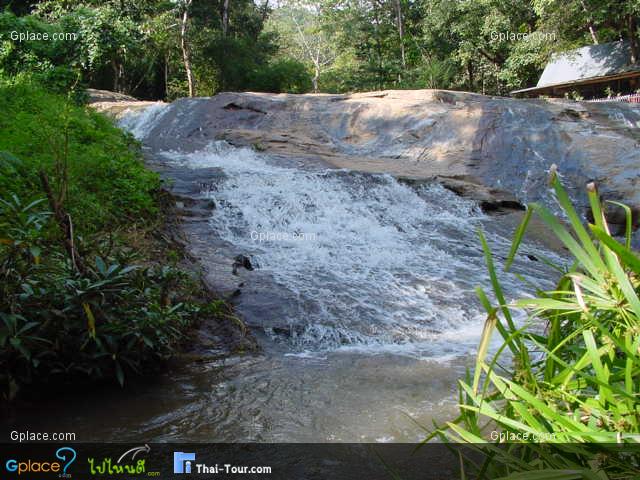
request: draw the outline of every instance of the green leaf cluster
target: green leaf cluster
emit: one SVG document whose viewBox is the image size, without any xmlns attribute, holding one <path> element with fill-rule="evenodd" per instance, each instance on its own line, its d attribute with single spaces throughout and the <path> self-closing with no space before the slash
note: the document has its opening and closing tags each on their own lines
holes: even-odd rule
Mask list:
<svg viewBox="0 0 640 480">
<path fill-rule="evenodd" d="M 158 211 L 154 194 L 161 185 L 158 176 L 145 168 L 142 162 L 139 146 L 133 138 L 124 134 L 106 117 L 83 106 L 79 106 L 63 95 L 51 94 L 38 82 L 27 77 L 20 77 L 10 80 L 0 80 L 0 153 L 0 191 L 4 197 L 13 193 L 24 199 L 42 194 L 37 173 L 42 169 L 49 175 L 58 190 L 65 181 L 67 192 L 65 206 L 71 214 L 78 234 L 135 223 L 143 223 L 157 216 Z M 67 167 L 65 180 L 63 169 Z"/>
<path fill-rule="evenodd" d="M 147 246 L 146 231 L 155 232 L 160 222 L 160 182 L 158 176 L 144 167 L 138 143 L 114 126 L 111 120 L 58 94 L 50 93 L 32 78 L 15 78 L 0 83 L 0 220 L 0 398 L 11 399 L 26 387 L 78 385 L 112 378 L 123 384 L 127 376 L 144 373 L 172 354 L 189 326 L 199 315 L 200 307 L 193 299 L 198 290 L 191 276 L 175 267 L 178 257 L 158 265 L 157 255 L 164 253 L 163 247 Z M 61 208 L 68 228 L 61 228 L 59 215 L 54 216 L 50 193 Z M 47 176 L 51 192 L 45 190 L 41 175 Z M 73 242 L 74 255 L 70 254 L 67 242 Z"/>
<path fill-rule="evenodd" d="M 570 252 L 575 261 L 564 272 L 554 291 L 538 291 L 531 297 L 507 304 L 488 244 L 480 231 L 496 304 L 479 287 L 478 294 L 488 313 L 473 375 L 460 382 L 459 417 L 431 434 L 447 440 L 472 444 L 486 459 L 479 464 L 466 459 L 466 472 L 474 471 L 478 478 L 535 479 L 539 478 L 592 479 L 635 478 L 640 468 L 637 445 L 640 439 L 640 258 L 631 248 L 631 210 L 625 206 L 627 230 L 622 241 L 611 235 L 595 185 L 587 186 L 594 222 L 585 227 L 552 167 L 551 185 L 566 218 L 565 223 L 540 204 L 531 204 L 516 234 L 506 266 L 508 270 L 516 255 L 532 215 L 537 214 Z M 486 445 L 492 431 L 519 433 L 515 443 Z M 489 338 L 497 332 L 503 338 L 503 345 L 491 359 L 488 353 Z M 529 322 L 521 326 L 514 321 L 514 309 L 529 311 Z M 537 327 L 542 321 L 545 326 L 544 333 Z"/>
</svg>

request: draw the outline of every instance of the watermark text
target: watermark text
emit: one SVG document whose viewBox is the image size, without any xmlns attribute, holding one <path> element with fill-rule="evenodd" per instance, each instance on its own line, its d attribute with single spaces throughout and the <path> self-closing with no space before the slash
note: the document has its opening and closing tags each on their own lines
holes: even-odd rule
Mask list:
<svg viewBox="0 0 640 480">
<path fill-rule="evenodd" d="M 556 41 L 556 36 L 555 32 L 523 32 L 501 31 L 502 32 L 492 31 L 490 35 L 491 42 L 503 42 L 508 41 L 512 42 L 521 41 L 532 41 L 537 40 L 541 41 L 554 42 Z"/>
<path fill-rule="evenodd" d="M 16 31 L 11 31 L 8 36 L 10 40 L 18 43 L 40 41 L 74 41 L 78 39 L 78 34 L 74 32 L 56 32 L 52 33 L 46 32 Z"/>
</svg>

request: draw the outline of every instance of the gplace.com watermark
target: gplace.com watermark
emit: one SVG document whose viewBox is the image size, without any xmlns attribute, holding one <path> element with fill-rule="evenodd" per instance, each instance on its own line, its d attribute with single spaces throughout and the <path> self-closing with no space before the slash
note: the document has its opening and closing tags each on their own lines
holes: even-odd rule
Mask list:
<svg viewBox="0 0 640 480">
<path fill-rule="evenodd" d="M 556 36 L 555 32 L 526 32 L 498 31 L 491 31 L 490 36 L 491 42 L 503 42 L 508 41 L 512 42 L 521 41 L 530 41 L 537 40 L 549 42 L 556 42 Z"/>
<path fill-rule="evenodd" d="M 76 432 L 45 432 L 27 431 L 29 430 L 21 431 L 14 430 L 10 432 L 10 440 L 12 441 L 21 443 L 26 442 L 45 442 L 49 441 L 60 442 L 62 441 L 67 442 L 76 440 Z"/>
<path fill-rule="evenodd" d="M 284 232 L 262 231 L 251 231 L 250 236 L 251 240 L 259 242 L 269 242 L 308 241 L 313 241 L 317 240 L 317 234 L 314 232 Z"/>
<path fill-rule="evenodd" d="M 527 442 L 542 443 L 556 440 L 556 433 L 542 432 L 533 433 L 520 431 L 516 432 L 507 430 L 503 431 L 498 431 L 494 430 L 489 433 L 489 438 L 493 441 L 499 441 L 500 443 L 523 442 Z"/>
<path fill-rule="evenodd" d="M 74 41 L 78 39 L 79 35 L 74 32 L 56 32 L 52 33 L 46 32 L 16 31 L 12 31 L 7 34 L 0 34 L 0 39 L 8 39 L 19 43 L 41 41 Z"/>
</svg>

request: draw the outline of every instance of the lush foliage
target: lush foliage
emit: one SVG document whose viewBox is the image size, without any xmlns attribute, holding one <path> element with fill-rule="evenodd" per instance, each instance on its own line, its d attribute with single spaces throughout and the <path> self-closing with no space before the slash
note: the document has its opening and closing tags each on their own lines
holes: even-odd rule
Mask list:
<svg viewBox="0 0 640 480">
<path fill-rule="evenodd" d="M 76 81 L 86 86 L 128 93 L 141 98 L 174 98 L 189 94 L 186 55 L 193 80 L 194 95 L 211 95 L 222 90 L 309 91 L 310 77 L 305 66 L 299 65 L 294 59 L 277 57 L 277 36 L 263 33 L 263 25 L 267 15 L 266 7 L 260 8 L 250 0 L 227 2 L 228 11 L 225 16 L 222 3 L 199 1 L 112 1 L 99 2 L 85 1 L 37 1 L 30 15 L 18 17 L 10 11 L 0 12 L 0 32 L 2 40 L 0 51 L 0 70 L 12 75 L 25 70 L 56 78 L 59 83 L 66 79 L 66 86 Z M 11 41 L 11 32 L 47 32 L 51 35 L 62 32 L 76 36 L 55 41 Z M 19 7 L 21 2 L 13 2 L 8 6 L 22 14 L 28 9 Z"/>
<path fill-rule="evenodd" d="M 141 161 L 137 144 L 112 124 L 106 117 L 74 104 L 62 95 L 52 95 L 36 83 L 27 79 L 0 82 L 0 110 L 4 113 L 0 119 L 0 152 L 4 152 L 0 158 L 0 190 L 5 198 L 9 191 L 26 201 L 36 192 L 42 197 L 38 172 L 43 169 L 51 174 L 54 189 L 64 196 L 65 206 L 72 216 L 78 233 L 143 221 L 157 213 L 157 207 L 152 194 L 160 187 L 158 176 L 145 169 Z"/>
<path fill-rule="evenodd" d="M 106 119 L 62 96 L 48 93 L 31 80 L 15 79 L 0 86 L 0 103 L 4 115 L 0 125 L 0 397 L 13 398 L 25 385 L 42 384 L 63 386 L 74 380 L 96 380 L 114 378 L 122 384 L 126 375 L 146 371 L 171 353 L 201 308 L 190 300 L 196 291 L 196 282 L 175 266 L 180 256 L 168 249 L 152 245 L 145 232 L 154 230 L 159 220 L 159 178 L 143 167 L 138 145 Z M 154 264 L 153 257 L 168 257 L 163 265 Z"/>
<path fill-rule="evenodd" d="M 274 3 L 248 0 L 91 0 L 43 1 L 11 0 L 8 11 L 0 14 L 0 69 L 12 74 L 25 67 L 60 84 L 75 83 L 128 93 L 141 98 L 174 98 L 187 95 L 208 95 L 228 90 L 310 91 L 338 92 L 393 88 L 450 88 L 502 95 L 516 88 L 534 85 L 551 53 L 579 46 L 625 39 L 631 43 L 634 59 L 640 58 L 640 0 L 522 0 L 285 0 Z M 76 38 L 54 41 L 11 41 L 9 32 L 76 33 Z"/>
<path fill-rule="evenodd" d="M 625 2 L 593 0 L 558 1 L 554 0 L 519 1 L 515 0 L 326 0 L 322 1 L 286 0 L 270 16 L 266 27 L 279 33 L 283 51 L 306 64 L 320 76 L 319 89 L 323 91 L 346 91 L 391 88 L 448 88 L 502 94 L 519 87 L 535 85 L 540 73 L 551 53 L 598 42 L 602 43 L 623 38 L 637 46 L 640 36 L 636 20 L 640 13 L 640 2 L 634 0 Z"/>
<path fill-rule="evenodd" d="M 170 354 L 197 310 L 194 306 L 179 303 L 172 305 L 166 301 L 167 289 L 174 289 L 177 281 L 183 279 L 184 274 L 173 267 L 139 267 L 134 263 L 141 258 L 135 252 L 105 244 L 99 245 L 96 254 L 82 273 L 78 272 L 64 251 L 54 243 L 47 232 L 53 216 L 43 208 L 44 200 L 37 200 L 25 205 L 16 195 L 2 201 L 0 209 L 0 229 L 2 233 L 0 253 L 0 275 L 3 279 L 0 294 L 0 384 L 5 397 L 12 398 L 23 385 L 35 383 L 64 384 L 77 377 L 97 380 L 114 375 L 123 384 L 126 371 L 139 373 L 153 360 L 159 360 Z"/>
<path fill-rule="evenodd" d="M 449 440 L 479 444 L 486 442 L 488 431 L 497 429 L 508 435 L 514 432 L 518 437 L 503 436 L 509 445 L 476 445 L 487 458 L 478 478 L 559 479 L 634 478 L 640 468 L 637 458 L 621 447 L 620 443 L 638 444 L 640 422 L 640 257 L 630 248 L 631 212 L 625 207 L 627 218 L 626 240 L 621 243 L 611 235 L 594 184 L 588 186 L 594 223 L 585 228 L 553 170 L 551 182 L 571 229 L 539 204 L 532 204 L 517 232 L 507 264 L 507 269 L 516 254 L 532 213 L 537 213 L 572 254 L 576 262 L 563 274 L 556 289 L 508 304 L 505 299 L 487 242 L 481 235 L 497 305 L 493 306 L 482 289 L 477 290 L 488 314 L 473 377 L 460 382 L 460 417 L 433 434 Z M 493 358 L 487 357 L 489 339 L 496 329 L 505 342 Z M 532 322 L 520 327 L 515 323 L 513 311 L 516 307 L 530 311 Z M 545 333 L 535 326 L 546 322 Z M 513 370 L 506 366 L 510 356 L 513 362 Z M 471 471 L 472 463 L 466 462 L 467 471 Z"/>
<path fill-rule="evenodd" d="M 10 13 L 0 13 L 0 72 L 6 76 L 12 76 L 25 72 L 37 78 L 51 89 L 61 92 L 65 92 L 78 81 L 79 77 L 69 65 L 72 61 L 74 44 L 63 40 L 27 42 L 23 43 L 13 40 L 11 35 L 25 35 L 29 32 L 35 35 L 47 35 L 52 36 L 63 32 L 62 25 L 48 23 L 37 17 L 33 16 L 18 17 Z"/>
</svg>

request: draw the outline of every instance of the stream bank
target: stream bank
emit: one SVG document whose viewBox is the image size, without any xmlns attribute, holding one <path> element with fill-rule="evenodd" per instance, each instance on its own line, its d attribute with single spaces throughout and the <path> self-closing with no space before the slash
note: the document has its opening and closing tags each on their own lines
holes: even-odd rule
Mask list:
<svg viewBox="0 0 640 480">
<path fill-rule="evenodd" d="M 541 165 L 522 193 L 470 181 L 464 175 L 456 176 L 452 164 L 433 162 L 450 184 L 434 181 L 435 175 L 414 176 L 408 170 L 427 167 L 427 162 L 410 162 L 376 153 L 385 151 L 374 136 L 362 145 L 323 156 L 319 152 L 266 145 L 248 134 L 250 148 L 241 146 L 236 120 L 267 117 L 260 105 L 235 102 L 246 98 L 299 106 L 290 110 L 303 126 L 317 102 L 348 105 L 349 99 L 224 94 L 220 98 L 183 100 L 171 105 L 147 104 L 142 111 L 125 113 L 122 123 L 144 143 L 148 164 L 166 179 L 177 199 L 186 250 L 202 266 L 207 285 L 230 300 L 257 340 L 261 351 L 251 355 L 234 355 L 186 363 L 167 373 L 158 384 L 137 386 L 137 395 L 106 402 L 112 423 L 101 427 L 90 408 L 57 406 L 57 413 L 87 426 L 89 438 L 249 442 L 415 442 L 423 438 L 424 430 L 418 426 L 444 421 L 456 413 L 456 383 L 472 360 L 485 316 L 475 297 L 474 287 L 489 284 L 475 230 L 484 229 L 500 266 L 507 254 L 520 202 L 532 195 L 549 202 L 541 185 L 547 165 Z M 529 241 L 513 270 L 540 288 L 551 288 L 556 276 L 541 260 L 563 261 L 551 244 Z M 509 299 L 525 294 L 526 290 L 511 273 L 502 280 Z M 369 165 L 387 163 L 397 176 L 339 164 L 337 160 Z M 452 105 L 450 97 L 430 93 L 438 104 Z M 254 126 L 265 130 L 278 122 L 272 118 Z M 352 149 L 372 152 L 366 163 Z M 219 140 L 214 133 L 225 129 L 226 140 Z M 459 150 L 458 166 L 464 165 L 464 150 Z M 217 118 L 219 107 L 227 117 Z M 457 195 L 465 188 L 467 199 Z"/>
</svg>

